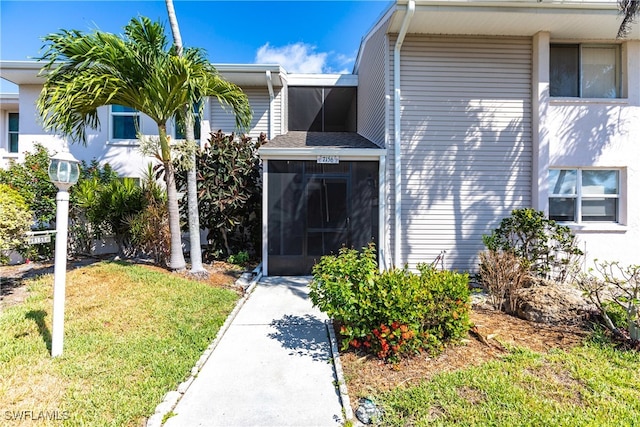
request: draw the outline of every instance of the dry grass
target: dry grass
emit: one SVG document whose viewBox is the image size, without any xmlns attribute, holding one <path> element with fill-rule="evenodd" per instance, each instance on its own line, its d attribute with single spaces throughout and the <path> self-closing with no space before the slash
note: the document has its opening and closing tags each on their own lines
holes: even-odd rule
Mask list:
<svg viewBox="0 0 640 427">
<path fill-rule="evenodd" d="M 23 295 L 27 298 L 3 299 L 3 310 L 0 314 L 0 418 L 11 425 L 34 425 L 33 418 L 55 416 L 58 420 L 38 420 L 38 425 L 60 425 L 60 418 L 68 418 L 65 425 L 140 425 L 151 414 L 166 392 L 175 388 L 189 373 L 192 366 L 213 339 L 237 300 L 239 292 L 233 285 L 241 270 L 227 265 L 208 266 L 211 273 L 206 281 L 187 280 L 187 273 L 172 273 L 154 266 L 99 262 L 92 265 L 72 266 L 67 275 L 65 310 L 65 334 L 63 355 L 54 359 L 50 357 L 52 293 L 53 276 L 48 274 L 28 279 L 33 272 L 48 273 L 48 266 L 18 272 L 2 267 L 3 282 L 8 283 L 11 274 L 11 295 Z M 26 419 L 20 420 L 11 419 L 20 416 Z"/>
</svg>

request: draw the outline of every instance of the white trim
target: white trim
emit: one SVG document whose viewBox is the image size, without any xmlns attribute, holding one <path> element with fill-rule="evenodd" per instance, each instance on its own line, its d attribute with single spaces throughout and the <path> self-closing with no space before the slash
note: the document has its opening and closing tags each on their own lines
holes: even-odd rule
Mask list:
<svg viewBox="0 0 640 427">
<path fill-rule="evenodd" d="M 626 192 L 623 187 L 623 177 L 625 168 L 611 167 L 550 167 L 547 173 L 553 170 L 562 171 L 560 170 L 576 171 L 576 193 L 568 194 L 561 193 L 557 194 L 553 193 L 550 188 L 548 191 L 548 199 L 560 198 L 565 199 L 575 199 L 575 204 L 574 221 L 556 221 L 565 225 L 572 225 L 583 231 L 596 231 L 603 230 L 626 231 L 627 218 L 626 209 Z M 585 171 L 615 171 L 617 174 L 617 194 L 591 194 L 583 195 L 582 173 Z M 597 199 L 616 199 L 616 218 L 615 222 L 607 221 L 582 221 L 582 201 L 596 198 Z M 550 202 L 549 204 L 549 218 L 551 215 Z"/>
<path fill-rule="evenodd" d="M 288 86 L 325 86 L 340 87 L 344 86 L 349 87 L 358 85 L 358 76 L 351 74 L 288 74 Z"/>
<path fill-rule="evenodd" d="M 285 160 L 315 160 L 318 155 L 336 155 L 340 157 L 340 160 L 350 161 L 365 160 L 369 160 L 386 155 L 386 149 L 339 148 L 330 148 L 320 147 L 318 148 L 260 148 L 258 151 L 260 158 L 267 160 L 274 160 L 278 159 Z"/>
<path fill-rule="evenodd" d="M 378 250 L 379 268 L 381 272 L 388 268 L 385 249 L 386 249 L 387 235 L 386 201 L 387 190 L 386 173 L 386 155 L 381 155 L 379 159 L 379 203 L 379 210 L 378 215 L 379 219 L 378 242 L 377 241 Z"/>
<path fill-rule="evenodd" d="M 622 105 L 620 106 L 630 105 L 630 102 L 628 98 L 590 98 L 568 97 L 549 97 L 549 105 Z"/>
<path fill-rule="evenodd" d="M 394 47 L 394 173 L 395 200 L 394 243 L 394 265 L 398 267 L 401 263 L 400 243 L 401 235 L 401 207 L 402 199 L 401 194 L 402 190 L 401 149 L 401 102 L 400 61 L 401 63 L 400 53 L 401 47 L 409 27 L 411 19 L 415 12 L 415 0 L 409 0 L 406 11 L 399 34 Z"/>
<path fill-rule="evenodd" d="M 262 249 L 262 275 L 266 277 L 268 274 L 268 202 L 268 167 L 269 163 L 267 159 L 263 161 L 262 176 Z"/>
<path fill-rule="evenodd" d="M 274 124 L 273 126 L 274 120 L 273 116 L 274 102 L 275 97 L 274 94 L 273 85 L 271 71 L 266 69 L 266 76 L 267 86 L 269 94 L 269 101 L 268 122 L 268 126 L 267 135 L 269 140 L 274 137 Z"/>
</svg>

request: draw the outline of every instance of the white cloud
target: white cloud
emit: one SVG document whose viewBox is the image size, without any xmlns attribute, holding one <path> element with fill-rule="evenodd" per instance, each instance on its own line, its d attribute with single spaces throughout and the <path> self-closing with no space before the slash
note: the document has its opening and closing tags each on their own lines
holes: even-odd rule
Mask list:
<svg viewBox="0 0 640 427">
<path fill-rule="evenodd" d="M 280 64 L 287 72 L 294 73 L 319 73 L 328 72 L 327 67 L 327 61 L 328 53 L 319 53 L 315 52 L 315 47 L 301 42 L 296 43 L 280 47 L 270 46 L 268 43 L 259 48 L 256 55 L 256 63 L 263 64 Z"/>
</svg>

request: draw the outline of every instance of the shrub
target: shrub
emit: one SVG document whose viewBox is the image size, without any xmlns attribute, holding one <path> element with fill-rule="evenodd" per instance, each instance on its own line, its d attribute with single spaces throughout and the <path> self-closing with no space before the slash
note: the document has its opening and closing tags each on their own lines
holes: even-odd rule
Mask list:
<svg viewBox="0 0 640 427">
<path fill-rule="evenodd" d="M 577 281 L 578 285 L 585 295 L 599 310 L 605 327 L 619 337 L 626 338 L 622 331 L 626 328 L 629 338 L 634 341 L 640 341 L 640 265 L 621 266 L 619 262 L 601 262 L 595 260 L 596 273 L 591 270 L 589 274 L 581 275 Z"/>
<path fill-rule="evenodd" d="M 56 200 L 57 189 L 50 180 L 48 174 L 48 168 L 50 160 L 49 151 L 41 144 L 35 144 L 33 152 L 27 152 L 23 163 L 11 162 L 7 170 L 0 169 L 0 183 L 7 184 L 19 192 L 33 214 L 32 230 L 46 230 L 52 228 L 51 224 L 56 218 Z M 54 251 L 54 238 L 50 243 L 34 245 L 25 245 L 19 248 L 19 252 L 26 258 L 35 259 L 52 259 Z"/>
<path fill-rule="evenodd" d="M 244 265 L 248 263 L 249 259 L 249 255 L 247 251 L 241 251 L 237 253 L 237 254 L 229 256 L 228 261 L 230 263 L 238 265 Z"/>
<path fill-rule="evenodd" d="M 254 142 L 251 137 L 243 136 L 237 139 L 235 134 L 226 135 L 221 131 L 210 134 L 207 147 L 196 154 L 196 169 L 198 173 L 198 203 L 201 228 L 209 229 L 207 257 L 215 259 L 226 259 L 233 254 L 245 250 L 251 255 L 257 253 L 260 247 L 261 231 L 261 185 L 259 159 L 257 153 L 258 148 L 267 139 L 264 134 Z M 176 177 L 179 190 L 186 190 L 186 173 L 179 173 Z"/>
<path fill-rule="evenodd" d="M 135 213 L 131 213 L 125 219 L 131 239 L 132 252 L 153 257 L 155 264 L 167 265 L 170 257 L 170 241 L 171 237 L 169 225 L 166 198 L 166 191 L 158 184 L 153 167 L 150 163 L 142 182 L 142 211 Z"/>
<path fill-rule="evenodd" d="M 342 248 L 337 255 L 323 256 L 313 269 L 313 279 L 310 285 L 310 297 L 314 305 L 324 312 L 339 324 L 343 350 L 352 347 L 377 355 L 381 359 L 395 361 L 399 358 L 426 350 L 431 353 L 438 353 L 447 342 L 459 339 L 467 333 L 469 326 L 469 298 L 468 279 L 466 275 L 445 271 L 438 271 L 427 265 L 418 265 L 418 275 L 405 269 L 395 269 L 379 273 L 377 265 L 375 247 L 371 244 L 360 252 L 353 249 Z"/>
<path fill-rule="evenodd" d="M 504 310 L 509 313 L 515 312 L 517 303 L 517 290 L 524 286 L 529 276 L 527 269 L 521 260 L 512 252 L 488 250 L 480 253 L 480 275 L 482 284 L 486 288 L 490 298 L 490 301 L 496 309 Z"/>
<path fill-rule="evenodd" d="M 5 170 L 0 169 L 0 183 L 7 184 L 19 192 L 29 206 L 34 215 L 34 219 L 37 225 L 41 225 L 46 226 L 55 219 L 56 213 L 56 200 L 57 189 L 48 177 L 48 168 L 50 160 L 50 155 L 47 149 L 41 144 L 35 144 L 34 151 L 25 153 L 25 158 L 23 163 L 11 162 L 9 168 Z"/>
<path fill-rule="evenodd" d="M 562 283 L 568 280 L 577 270 L 577 259 L 584 253 L 576 246 L 576 239 L 569 227 L 560 225 L 544 216 L 544 213 L 530 208 L 513 210 L 510 217 L 504 218 L 497 229 L 493 230 L 491 234 L 483 236 L 483 241 L 488 250 L 496 252 L 510 252 L 517 256 L 532 275 L 546 279 L 557 281 Z"/>
<path fill-rule="evenodd" d="M 5 251 L 16 249 L 21 245 L 25 243 L 25 235 L 30 229 L 33 219 L 33 215 L 24 199 L 16 190 L 5 184 L 0 184 L 0 264 L 6 263 L 7 259 Z"/>
<path fill-rule="evenodd" d="M 143 254 L 152 257 L 155 263 L 161 265 L 167 265 L 170 255 L 170 232 L 166 202 L 150 201 L 141 212 L 131 217 L 127 220 L 131 237 L 131 246 L 136 253 Z"/>
</svg>

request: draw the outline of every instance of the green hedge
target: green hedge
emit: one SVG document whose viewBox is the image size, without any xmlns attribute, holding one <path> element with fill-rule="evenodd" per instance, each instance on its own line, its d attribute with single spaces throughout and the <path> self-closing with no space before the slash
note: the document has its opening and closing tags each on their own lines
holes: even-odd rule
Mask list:
<svg viewBox="0 0 640 427">
<path fill-rule="evenodd" d="M 425 264 L 419 265 L 417 274 L 405 268 L 379 272 L 376 260 L 376 251 L 372 244 L 360 251 L 344 248 L 336 255 L 325 256 L 314 266 L 310 295 L 313 304 L 339 324 L 343 350 L 351 347 L 376 355 L 381 359 L 396 361 L 401 357 L 425 351 L 434 354 L 440 352 L 447 342 L 457 340 L 465 336 L 469 328 L 469 292 L 467 275 L 448 271 L 438 271 Z"/>
</svg>

